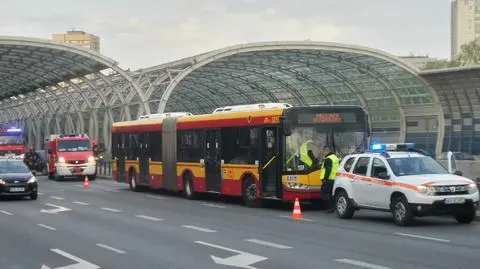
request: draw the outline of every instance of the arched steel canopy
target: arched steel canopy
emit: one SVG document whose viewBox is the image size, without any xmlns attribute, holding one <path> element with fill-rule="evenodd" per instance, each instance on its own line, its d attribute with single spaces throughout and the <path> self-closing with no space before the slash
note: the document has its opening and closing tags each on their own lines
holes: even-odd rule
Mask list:
<svg viewBox="0 0 480 269">
<path fill-rule="evenodd" d="M 420 75 L 434 87 L 439 97 L 439 99 L 443 107 L 445 123 L 445 133 L 443 145 L 443 150 L 446 151 L 450 150 L 454 151 L 470 153 L 476 155 L 480 154 L 480 65 L 471 66 L 422 71 Z"/>
<path fill-rule="evenodd" d="M 374 129 L 378 132 L 397 132 L 395 140 L 403 141 L 405 137 L 405 117 L 411 114 L 421 114 L 442 115 L 441 108 L 435 92 L 418 74 L 419 70 L 395 56 L 370 48 L 333 43 L 305 41 L 294 42 L 267 42 L 244 44 L 225 48 L 178 61 L 170 66 L 192 63 L 176 76 L 170 83 L 161 96 L 158 111 L 188 111 L 194 113 L 210 113 L 217 107 L 233 104 L 242 104 L 262 102 L 286 102 L 296 105 L 323 104 L 362 105 L 371 114 Z M 168 69 L 168 64 L 163 66 Z"/>
<path fill-rule="evenodd" d="M 0 100 L 20 94 L 24 94 L 38 89 L 53 85 L 59 82 L 82 76 L 115 66 L 116 62 L 96 52 L 47 40 L 30 38 L 18 37 L 0 36 L 0 82 Z"/>
<path fill-rule="evenodd" d="M 3 112 L 0 117 L 1 122 L 49 116 L 56 117 L 72 112 L 77 114 L 86 106 L 93 110 L 95 101 L 101 100 L 108 107 L 107 93 L 107 87 L 123 104 L 127 103 L 122 92 L 113 84 L 116 78 L 120 78 L 128 91 L 137 95 L 143 111 L 150 113 L 150 107 L 142 90 L 138 85 L 115 61 L 92 50 L 44 39 L 6 36 L 0 36 L 0 108 Z M 115 78 L 100 72 L 105 70 L 111 70 L 110 74 L 115 74 Z M 84 99 L 86 105 L 79 105 L 78 99 Z M 97 84 L 90 81 L 98 78 L 102 83 Z M 82 118 L 79 130 L 85 125 Z M 9 98 L 7 102 L 3 100 Z"/>
</svg>

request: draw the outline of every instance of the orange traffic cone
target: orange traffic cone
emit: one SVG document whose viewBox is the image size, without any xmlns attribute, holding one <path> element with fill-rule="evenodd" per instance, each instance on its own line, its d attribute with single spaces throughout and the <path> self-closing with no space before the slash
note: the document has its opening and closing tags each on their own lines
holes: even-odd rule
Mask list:
<svg viewBox="0 0 480 269">
<path fill-rule="evenodd" d="M 84 188 L 87 188 L 88 190 L 89 186 L 89 181 L 87 176 L 85 176 L 84 184 Z"/>
<path fill-rule="evenodd" d="M 295 200 L 293 212 L 292 217 L 292 219 L 303 219 L 303 214 L 302 214 L 300 205 L 298 197 Z"/>
</svg>

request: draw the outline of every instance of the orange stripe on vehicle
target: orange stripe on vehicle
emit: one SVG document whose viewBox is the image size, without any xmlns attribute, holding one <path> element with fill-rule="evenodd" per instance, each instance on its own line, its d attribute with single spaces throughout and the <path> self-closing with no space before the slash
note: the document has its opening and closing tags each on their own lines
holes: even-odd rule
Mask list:
<svg viewBox="0 0 480 269">
<path fill-rule="evenodd" d="M 342 176 L 351 179 L 355 179 L 373 183 L 376 184 L 393 187 L 393 186 L 398 187 L 409 189 L 415 191 L 419 191 L 417 187 L 414 185 L 409 184 L 405 183 L 395 182 L 389 181 L 385 181 L 370 177 L 356 175 L 348 173 L 337 173 L 337 176 Z"/>
</svg>

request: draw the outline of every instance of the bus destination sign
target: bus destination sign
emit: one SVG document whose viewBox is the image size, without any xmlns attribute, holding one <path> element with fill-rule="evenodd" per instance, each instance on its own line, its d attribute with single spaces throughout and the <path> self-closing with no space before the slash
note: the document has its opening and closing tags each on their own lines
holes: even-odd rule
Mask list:
<svg viewBox="0 0 480 269">
<path fill-rule="evenodd" d="M 323 112 L 319 113 L 298 114 L 298 124 L 325 124 L 346 123 L 357 123 L 356 113 L 348 113 L 328 112 Z"/>
</svg>

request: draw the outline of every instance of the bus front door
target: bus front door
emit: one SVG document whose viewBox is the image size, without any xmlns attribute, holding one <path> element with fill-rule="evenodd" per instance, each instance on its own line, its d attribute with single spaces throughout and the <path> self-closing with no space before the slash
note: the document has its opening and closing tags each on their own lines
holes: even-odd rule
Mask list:
<svg viewBox="0 0 480 269">
<path fill-rule="evenodd" d="M 118 182 L 128 182 L 125 177 L 125 160 L 126 155 L 125 146 L 124 147 L 127 134 L 119 134 L 117 138 L 117 142 L 115 146 L 117 147 L 116 156 L 117 173 L 118 177 Z"/>
<path fill-rule="evenodd" d="M 262 156 L 263 154 L 261 169 L 262 191 L 263 197 L 267 198 L 270 197 L 282 197 L 277 194 L 279 177 L 279 171 L 278 173 L 279 165 L 278 166 L 279 158 L 279 145 L 277 137 L 277 128 L 273 127 L 263 128 L 262 137 Z"/>
<path fill-rule="evenodd" d="M 140 146 L 139 153 L 139 163 L 140 179 L 140 183 L 143 185 L 148 185 L 149 181 L 150 172 L 149 169 L 149 158 L 148 133 L 141 133 L 139 137 L 139 142 Z"/>
<path fill-rule="evenodd" d="M 206 184 L 206 188 L 208 192 L 221 192 L 221 147 L 221 133 L 219 129 L 214 130 L 206 130 L 205 145 L 205 162 Z"/>
</svg>

